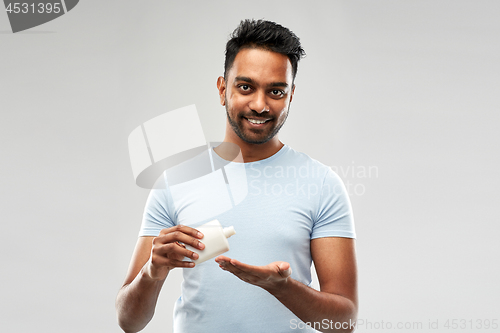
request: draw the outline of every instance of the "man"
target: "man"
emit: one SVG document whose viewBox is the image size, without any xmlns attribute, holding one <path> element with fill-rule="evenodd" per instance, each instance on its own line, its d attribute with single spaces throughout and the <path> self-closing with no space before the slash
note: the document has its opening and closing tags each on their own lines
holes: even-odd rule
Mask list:
<svg viewBox="0 0 500 333">
<path fill-rule="evenodd" d="M 217 80 L 220 102 L 226 109 L 227 117 L 225 143 L 238 145 L 244 163 L 229 163 L 226 173 L 233 167 L 244 166 L 247 173 L 248 194 L 242 202 L 215 217 L 224 225 L 233 225 L 238 233 L 230 239 L 231 251 L 214 259 L 196 266 L 185 258 L 196 259 L 199 255 L 185 248 L 184 243 L 203 250 L 203 235 L 188 225 L 201 210 L 193 196 L 170 189 L 152 191 L 146 207 L 142 228 L 125 282 L 118 295 L 116 304 L 119 323 L 125 332 L 138 332 L 151 320 L 160 290 L 170 270 L 176 267 L 183 267 L 184 280 L 181 296 L 174 307 L 174 332 L 283 332 L 311 330 L 352 332 L 357 314 L 357 281 L 353 222 L 351 207 L 343 184 L 331 169 L 280 142 L 277 135 L 287 117 L 295 89 L 294 81 L 298 62 L 304 54 L 298 38 L 289 30 L 273 22 L 245 20 L 234 32 L 226 47 L 225 74 Z M 320 292 L 309 287 L 311 261 L 314 261 L 320 285 Z M 222 160 L 230 154 L 222 144 L 214 149 L 213 159 Z"/>
</svg>

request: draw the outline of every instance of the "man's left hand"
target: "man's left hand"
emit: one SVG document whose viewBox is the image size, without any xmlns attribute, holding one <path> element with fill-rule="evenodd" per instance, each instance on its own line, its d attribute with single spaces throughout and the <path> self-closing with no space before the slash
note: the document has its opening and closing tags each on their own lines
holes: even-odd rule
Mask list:
<svg viewBox="0 0 500 333">
<path fill-rule="evenodd" d="M 292 271 L 289 262 L 280 261 L 274 262 L 264 266 L 254 266 L 242 263 L 234 259 L 220 255 L 215 260 L 223 270 L 230 272 L 243 281 L 260 287 L 270 292 L 276 291 L 284 287 Z"/>
</svg>

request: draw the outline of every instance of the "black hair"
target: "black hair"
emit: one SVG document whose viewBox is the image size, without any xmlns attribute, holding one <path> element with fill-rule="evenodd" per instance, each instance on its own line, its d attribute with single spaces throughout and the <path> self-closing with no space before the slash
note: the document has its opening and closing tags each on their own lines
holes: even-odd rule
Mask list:
<svg viewBox="0 0 500 333">
<path fill-rule="evenodd" d="M 301 58 L 305 56 L 305 52 L 301 46 L 299 38 L 291 31 L 287 28 L 280 25 L 274 22 L 263 20 L 247 20 L 241 20 L 239 25 L 231 35 L 226 45 L 224 72 L 224 78 L 228 78 L 226 76 L 233 63 L 236 56 L 239 51 L 244 48 L 260 48 L 286 55 L 290 60 L 292 67 L 292 75 L 294 80 L 298 67 L 298 63 Z"/>
</svg>

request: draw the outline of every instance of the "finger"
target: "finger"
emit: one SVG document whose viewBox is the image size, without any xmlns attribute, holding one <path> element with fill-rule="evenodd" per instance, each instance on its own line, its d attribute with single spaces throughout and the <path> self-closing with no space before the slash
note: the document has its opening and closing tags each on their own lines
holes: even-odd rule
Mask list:
<svg viewBox="0 0 500 333">
<path fill-rule="evenodd" d="M 219 265 L 220 268 L 230 273 L 231 273 L 240 279 L 246 282 L 255 281 L 253 280 L 260 279 L 254 275 L 250 274 L 239 269 L 228 263 L 224 263 Z"/>
<path fill-rule="evenodd" d="M 155 244 L 152 250 L 154 256 L 155 255 L 160 256 L 168 258 L 172 258 L 181 260 L 185 257 L 191 258 L 195 260 L 199 258 L 198 254 L 190 250 L 189 250 L 175 242 L 171 243 L 163 244 Z"/>
<path fill-rule="evenodd" d="M 266 278 L 270 276 L 274 276 L 284 278 L 290 277 L 292 271 L 289 262 L 275 262 L 265 266 L 254 266 L 243 263 L 238 261 L 232 258 L 229 263 L 224 263 L 224 268 L 228 268 L 226 270 L 230 271 L 235 274 L 240 274 L 244 273 L 249 275 L 262 278 Z"/>
<path fill-rule="evenodd" d="M 193 235 L 186 234 L 180 230 L 176 230 L 166 234 L 157 237 L 153 240 L 153 244 L 155 244 L 155 241 L 165 244 L 168 243 L 181 243 L 189 245 L 200 250 L 204 249 L 205 245 L 198 239 L 192 236 Z"/>
<path fill-rule="evenodd" d="M 215 261 L 219 263 L 219 262 L 223 261 L 228 262 L 230 262 L 231 258 L 228 257 L 223 255 L 220 255 L 216 257 L 215 260 Z"/>
<path fill-rule="evenodd" d="M 167 266 L 172 268 L 176 267 L 187 268 L 191 268 L 195 266 L 195 263 L 190 261 L 177 260 L 177 259 L 162 257 L 153 257 L 152 260 L 153 265 L 158 266 Z"/>
<path fill-rule="evenodd" d="M 217 257 L 216 256 L 215 261 L 218 263 L 221 268 L 225 268 L 230 266 L 231 265 L 230 260 L 231 262 L 231 258 L 221 255 Z"/>
<path fill-rule="evenodd" d="M 245 272 L 252 275 L 260 276 L 269 274 L 269 271 L 266 266 L 257 266 L 246 264 L 234 259 L 231 259 L 229 263 L 231 265 L 236 268 L 240 271 Z"/>
<path fill-rule="evenodd" d="M 228 264 L 232 264 L 230 265 L 236 266 L 239 264 L 243 264 L 238 261 L 234 259 L 232 259 L 226 256 L 222 255 L 219 256 L 215 258 L 215 260 L 218 263 L 223 265 Z"/>
<path fill-rule="evenodd" d="M 241 274 L 246 274 L 250 277 L 267 277 L 270 273 L 274 273 L 266 266 L 256 266 L 245 264 L 237 260 L 233 259 L 224 256 L 220 256 L 216 258 L 216 260 L 221 268 L 234 274 L 241 278 Z"/>
<path fill-rule="evenodd" d="M 292 272 L 292 270 L 289 263 L 285 262 L 283 262 L 277 265 L 278 272 L 281 277 L 285 278 L 290 276 Z"/>
<path fill-rule="evenodd" d="M 177 231 L 179 231 L 186 234 L 196 238 L 200 239 L 204 237 L 204 235 L 196 229 L 186 226 L 182 225 L 178 225 L 176 226 L 160 230 L 160 235 L 164 235 Z"/>
<path fill-rule="evenodd" d="M 195 263 L 194 262 L 179 260 L 172 260 L 171 263 L 173 265 L 176 267 L 188 268 L 192 268 L 195 267 Z"/>
<path fill-rule="evenodd" d="M 229 263 L 230 262 L 223 262 L 219 263 L 219 267 L 234 274 L 239 274 L 246 273 L 244 272 L 238 268 Z"/>
<path fill-rule="evenodd" d="M 258 273 L 254 271 L 246 271 L 239 268 L 235 266 L 229 262 L 224 261 L 218 266 L 222 269 L 231 273 L 242 280 L 246 282 L 256 281 L 260 279 L 261 279 L 264 274 Z"/>
</svg>

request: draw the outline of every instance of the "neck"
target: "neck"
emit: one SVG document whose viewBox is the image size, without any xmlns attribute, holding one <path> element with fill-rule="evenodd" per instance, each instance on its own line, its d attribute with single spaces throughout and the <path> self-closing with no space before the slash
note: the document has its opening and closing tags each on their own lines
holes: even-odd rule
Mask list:
<svg viewBox="0 0 500 333">
<path fill-rule="evenodd" d="M 233 160 L 233 158 L 224 158 L 227 157 L 234 156 L 234 151 L 231 151 L 231 144 L 234 144 L 238 146 L 241 152 L 240 156 L 245 163 L 257 161 L 265 159 L 277 153 L 284 145 L 279 139 L 277 135 L 267 142 L 262 144 L 254 144 L 248 143 L 242 140 L 232 131 L 227 131 L 223 143 L 231 143 L 228 145 L 223 144 L 213 149 L 216 153 L 224 159 Z"/>
<path fill-rule="evenodd" d="M 285 145 L 278 140 L 275 140 L 275 142 L 270 141 L 264 144 L 247 144 L 249 143 L 242 144 L 238 144 L 241 150 L 242 157 L 244 162 L 252 162 L 262 160 L 272 156 L 280 150 L 283 146 Z"/>
</svg>

